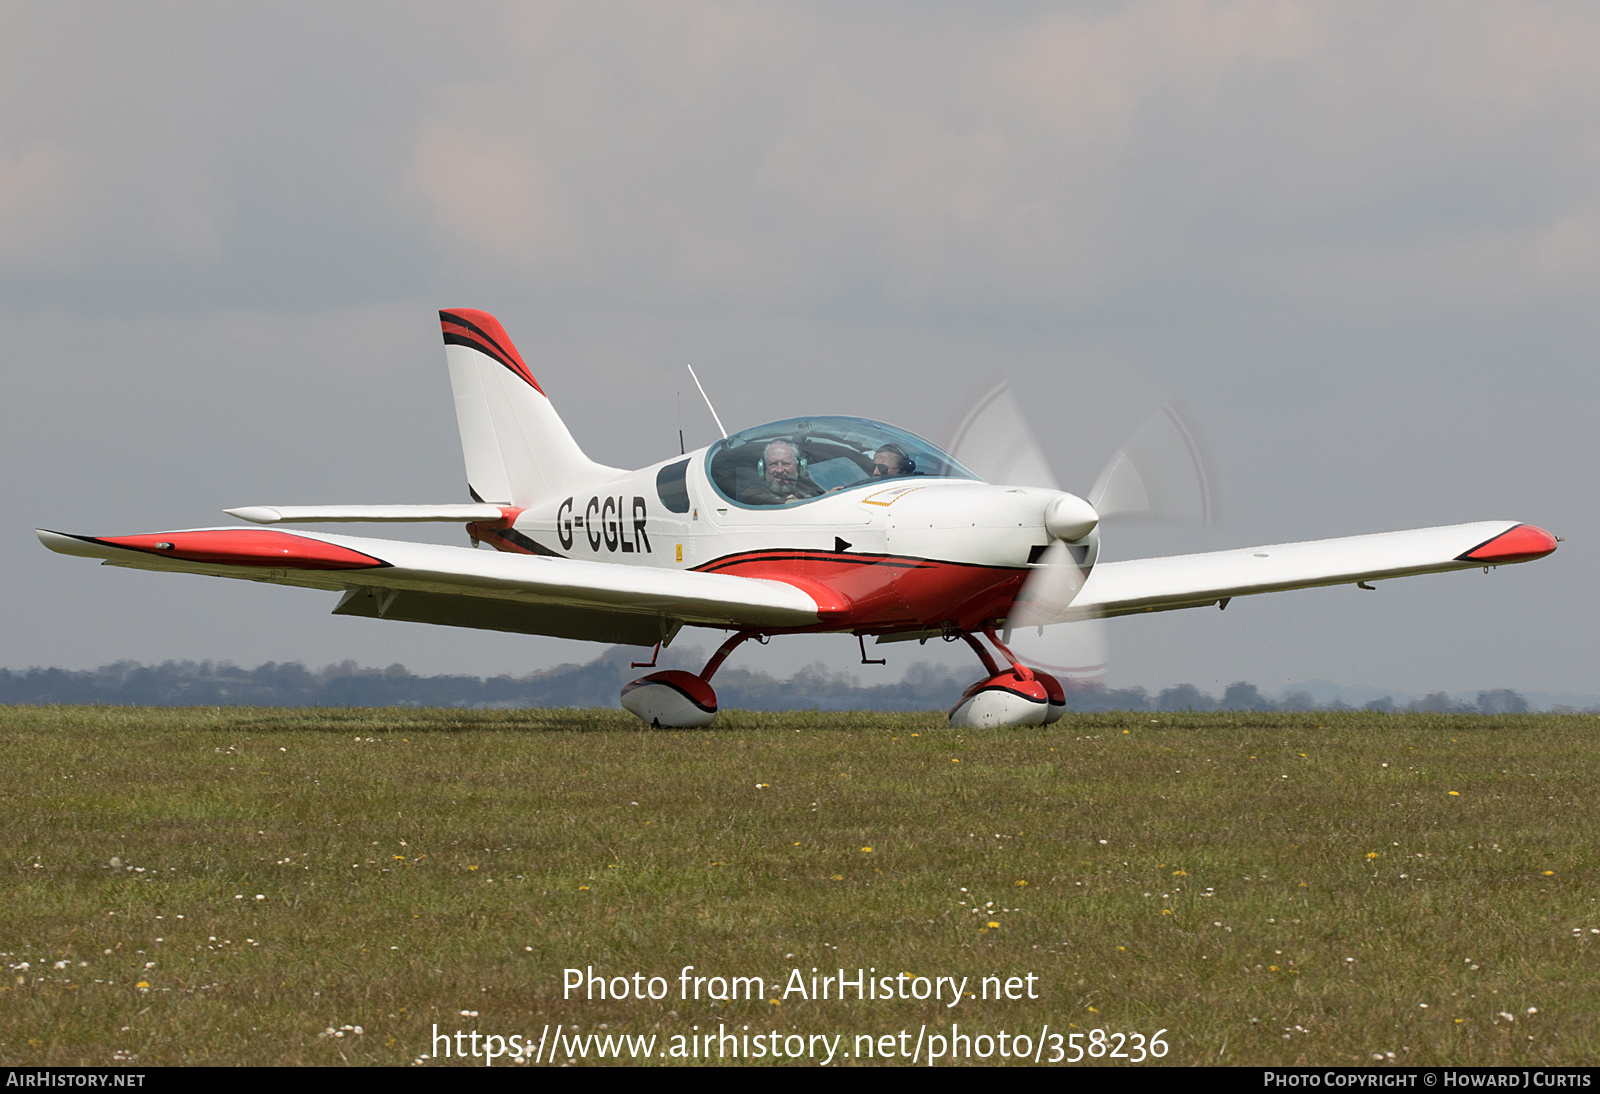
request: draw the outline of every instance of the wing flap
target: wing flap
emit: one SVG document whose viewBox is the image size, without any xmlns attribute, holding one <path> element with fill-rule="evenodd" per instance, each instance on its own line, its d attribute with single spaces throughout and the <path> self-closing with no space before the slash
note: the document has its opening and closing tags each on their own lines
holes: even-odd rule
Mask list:
<svg viewBox="0 0 1600 1094">
<path fill-rule="evenodd" d="M 313 533 L 239 528 L 185 530 L 141 536 L 98 538 L 37 530 L 41 543 L 59 553 L 98 558 L 114 565 L 334 589 L 366 588 L 574 609 L 614 616 L 668 618 L 701 625 L 786 628 L 817 624 L 819 608 L 813 599 L 795 586 L 772 580 L 539 556 L 479 551 L 468 548 Z"/>
<path fill-rule="evenodd" d="M 1053 622 L 1211 605 L 1236 596 L 1384 579 L 1532 560 L 1554 551 L 1557 540 L 1547 532 L 1532 526 L 1502 520 L 1314 541 L 1270 545 L 1226 551 L 1096 564 L 1081 593 Z"/>
</svg>

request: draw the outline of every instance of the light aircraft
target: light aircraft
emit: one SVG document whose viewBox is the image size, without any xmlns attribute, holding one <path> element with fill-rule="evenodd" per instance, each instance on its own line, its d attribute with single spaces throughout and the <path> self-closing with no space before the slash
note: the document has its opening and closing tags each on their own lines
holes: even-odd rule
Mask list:
<svg viewBox="0 0 1600 1094">
<path fill-rule="evenodd" d="M 650 724 L 667 727 L 707 726 L 718 711 L 712 676 L 741 642 L 784 634 L 839 633 L 881 641 L 941 639 L 968 643 L 985 672 L 948 716 L 957 727 L 1028 725 L 1054 721 L 1066 707 L 1056 678 L 1022 663 L 1007 644 L 1011 631 L 1085 619 L 1215 605 L 1244 595 L 1530 561 L 1556 550 L 1556 537 L 1532 525 L 1502 520 L 1176 556 L 1098 563 L 1100 518 L 1121 494 L 1148 492 L 1137 467 L 1110 467 L 1087 499 L 1052 487 L 991 482 L 933 443 L 894 426 L 855 417 L 817 415 L 760 425 L 634 471 L 597 464 L 582 452 L 498 320 L 481 310 L 453 309 L 439 313 L 472 504 L 252 506 L 227 511 L 258 526 L 326 522 L 462 522 L 472 548 L 240 525 L 110 537 L 37 530 L 46 548 L 115 566 L 201 574 L 323 589 L 340 595 L 333 613 L 662 648 L 688 626 L 733 632 L 698 673 L 669 669 L 648 674 L 624 687 L 621 704 Z"/>
</svg>

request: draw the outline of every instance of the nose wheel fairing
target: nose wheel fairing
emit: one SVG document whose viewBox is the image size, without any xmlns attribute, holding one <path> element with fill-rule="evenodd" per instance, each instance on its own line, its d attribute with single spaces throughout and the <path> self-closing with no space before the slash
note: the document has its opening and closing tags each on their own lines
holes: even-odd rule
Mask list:
<svg viewBox="0 0 1600 1094">
<path fill-rule="evenodd" d="M 1051 724 L 1060 718 L 1066 709 L 1064 689 L 1055 677 L 1022 664 L 991 629 L 984 632 L 989 641 L 1010 666 L 1003 670 L 975 635 L 963 632 L 962 637 L 979 657 L 989 675 L 970 686 L 948 716 L 952 726 L 958 728 L 996 728 L 1006 726 L 1030 726 Z"/>
</svg>

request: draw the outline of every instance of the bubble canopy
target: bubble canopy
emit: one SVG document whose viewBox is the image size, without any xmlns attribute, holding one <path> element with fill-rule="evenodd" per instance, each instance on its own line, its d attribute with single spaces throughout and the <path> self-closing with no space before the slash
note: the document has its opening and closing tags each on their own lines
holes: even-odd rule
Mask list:
<svg viewBox="0 0 1600 1094">
<path fill-rule="evenodd" d="M 791 506 L 860 486 L 887 485 L 911 478 L 943 478 L 980 480 L 979 476 L 928 441 L 902 429 L 868 419 L 840 416 L 786 419 L 735 433 L 712 445 L 706 455 L 707 474 L 720 497 L 740 507 L 763 508 Z"/>
</svg>

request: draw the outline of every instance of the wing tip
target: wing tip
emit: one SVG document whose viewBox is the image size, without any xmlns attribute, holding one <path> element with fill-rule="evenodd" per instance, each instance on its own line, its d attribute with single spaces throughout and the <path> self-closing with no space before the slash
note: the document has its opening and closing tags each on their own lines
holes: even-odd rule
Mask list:
<svg viewBox="0 0 1600 1094">
<path fill-rule="evenodd" d="M 55 553 L 86 557 L 105 558 L 107 554 L 96 539 L 92 537 L 75 535 L 36 527 L 35 533 L 41 544 Z"/>
<path fill-rule="evenodd" d="M 1517 524 L 1457 557 L 1458 561 L 1495 565 L 1523 562 L 1542 558 L 1556 550 L 1559 542 L 1553 534 L 1541 528 L 1528 524 Z"/>
</svg>

